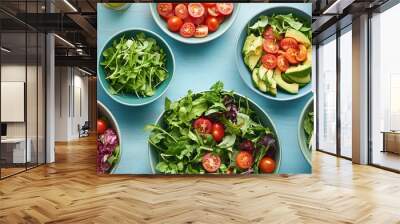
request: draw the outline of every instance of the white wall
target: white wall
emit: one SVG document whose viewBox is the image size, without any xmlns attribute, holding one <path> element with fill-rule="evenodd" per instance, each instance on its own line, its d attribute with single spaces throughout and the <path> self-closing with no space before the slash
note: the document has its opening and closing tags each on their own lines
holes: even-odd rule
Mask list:
<svg viewBox="0 0 400 224">
<path fill-rule="evenodd" d="M 78 125 L 83 125 L 85 121 L 88 121 L 88 78 L 81 72 L 75 68 L 67 67 L 56 67 L 55 76 L 56 81 L 55 84 L 56 88 L 55 89 L 55 141 L 69 141 L 79 138 Z"/>
</svg>

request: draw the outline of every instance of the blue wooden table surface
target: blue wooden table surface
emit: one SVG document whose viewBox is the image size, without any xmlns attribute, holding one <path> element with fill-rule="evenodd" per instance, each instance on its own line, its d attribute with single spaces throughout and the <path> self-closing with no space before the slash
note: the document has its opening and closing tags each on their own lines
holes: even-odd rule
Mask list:
<svg viewBox="0 0 400 224">
<path fill-rule="evenodd" d="M 311 173 L 311 168 L 301 153 L 297 138 L 297 129 L 299 116 L 306 102 L 312 97 L 311 93 L 298 100 L 286 102 L 277 102 L 268 100 L 251 91 L 240 78 L 235 63 L 235 47 L 237 36 L 248 20 L 258 13 L 268 8 L 282 5 L 295 7 L 311 15 L 311 4 L 246 3 L 241 4 L 239 15 L 230 29 L 219 38 L 208 43 L 199 45 L 189 45 L 178 42 L 166 35 L 156 24 L 151 16 L 149 4 L 145 3 L 135 3 L 127 10 L 121 12 L 110 10 L 98 3 L 97 45 L 98 55 L 108 39 L 121 30 L 137 27 L 148 29 L 162 36 L 172 48 L 176 62 L 176 71 L 168 91 L 156 101 L 148 105 L 139 107 L 130 107 L 122 105 L 112 100 L 104 91 L 98 82 L 97 98 L 112 111 L 121 129 L 122 153 L 121 161 L 114 173 L 121 174 L 150 174 L 151 170 L 149 162 L 147 141 L 149 133 L 145 132 L 143 128 L 147 124 L 153 123 L 163 111 L 165 97 L 175 100 L 183 97 L 190 88 L 195 92 L 206 90 L 214 83 L 219 80 L 224 82 L 226 90 L 233 90 L 252 99 L 268 113 L 276 125 L 282 152 L 282 157 L 280 173 Z"/>
</svg>

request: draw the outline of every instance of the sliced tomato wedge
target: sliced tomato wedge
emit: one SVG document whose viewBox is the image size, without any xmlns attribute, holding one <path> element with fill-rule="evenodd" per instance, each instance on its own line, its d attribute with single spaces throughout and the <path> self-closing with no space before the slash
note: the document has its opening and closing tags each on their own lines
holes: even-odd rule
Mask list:
<svg viewBox="0 0 400 224">
<path fill-rule="evenodd" d="M 185 5 L 181 3 L 176 6 L 174 11 L 176 16 L 181 18 L 182 20 L 186 19 L 189 15 L 188 10 L 186 6 L 187 5 Z"/>
<path fill-rule="evenodd" d="M 289 48 L 298 49 L 298 45 L 297 41 L 293 38 L 287 37 L 289 38 L 284 38 L 280 41 L 280 45 L 281 49 L 285 50 L 286 52 Z"/>
<path fill-rule="evenodd" d="M 287 59 L 286 59 L 284 55 L 279 55 L 277 58 L 277 66 L 280 71 L 285 72 L 289 67 L 289 63 Z"/>
<path fill-rule="evenodd" d="M 201 3 L 189 3 L 188 5 L 188 9 L 189 15 L 195 18 L 197 18 L 203 16 L 205 12 L 205 8 L 204 7 Z"/>
<path fill-rule="evenodd" d="M 200 117 L 194 121 L 193 126 L 199 133 L 204 134 L 211 134 L 212 130 L 212 123 L 209 119 L 202 117 Z"/>
<path fill-rule="evenodd" d="M 208 35 L 208 26 L 206 25 L 200 25 L 196 27 L 194 37 L 204 37 Z"/>
<path fill-rule="evenodd" d="M 286 51 L 285 56 L 287 60 L 288 60 L 290 64 L 296 64 L 300 63 L 296 60 L 297 52 L 299 51 L 293 48 L 290 48 Z"/>
<path fill-rule="evenodd" d="M 264 67 L 268 69 L 274 69 L 277 65 L 277 57 L 275 55 L 271 54 L 267 54 L 262 56 L 261 61 Z"/>
<path fill-rule="evenodd" d="M 278 52 L 279 48 L 279 47 L 275 40 L 273 39 L 264 39 L 263 43 L 263 47 L 264 51 L 268 53 L 275 54 Z"/>
<path fill-rule="evenodd" d="M 195 32 L 195 27 L 194 23 L 186 22 L 181 26 L 180 31 L 180 35 L 184 37 L 188 38 L 193 36 Z"/>
<path fill-rule="evenodd" d="M 165 18 L 170 18 L 168 17 L 173 16 L 173 4 L 171 3 L 158 3 L 157 6 L 157 10 L 160 15 L 161 16 Z"/>
<path fill-rule="evenodd" d="M 307 49 L 304 45 L 300 44 L 301 45 L 297 45 L 299 46 L 299 50 L 296 56 L 296 60 L 300 62 L 305 61 L 307 58 Z"/>
<path fill-rule="evenodd" d="M 209 173 L 213 173 L 217 171 L 221 165 L 221 160 L 219 156 L 215 154 L 209 153 L 208 153 L 204 155 L 202 159 L 202 165 L 205 170 Z"/>
<path fill-rule="evenodd" d="M 207 8 L 207 11 L 210 16 L 216 17 L 220 15 L 219 11 L 217 10 L 216 6 L 212 6 L 212 7 Z"/>
<path fill-rule="evenodd" d="M 217 3 L 216 6 L 219 13 L 223 15 L 230 15 L 232 12 L 234 8 L 234 4 L 232 3 Z"/>
</svg>

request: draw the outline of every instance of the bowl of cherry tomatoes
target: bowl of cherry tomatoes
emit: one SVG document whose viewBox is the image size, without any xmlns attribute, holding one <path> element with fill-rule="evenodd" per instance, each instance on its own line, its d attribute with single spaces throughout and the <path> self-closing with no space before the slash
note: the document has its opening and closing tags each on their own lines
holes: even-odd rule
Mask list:
<svg viewBox="0 0 400 224">
<path fill-rule="evenodd" d="M 150 5 L 152 16 L 159 27 L 168 35 L 174 39 L 187 44 L 198 44 L 208 42 L 219 37 L 229 29 L 238 15 L 239 5 L 238 3 L 154 3 Z"/>
</svg>

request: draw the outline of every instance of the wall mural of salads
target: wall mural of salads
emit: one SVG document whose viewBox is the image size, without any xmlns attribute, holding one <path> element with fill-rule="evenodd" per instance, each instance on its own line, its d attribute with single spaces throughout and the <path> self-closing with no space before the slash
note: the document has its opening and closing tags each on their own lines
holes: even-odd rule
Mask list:
<svg viewBox="0 0 400 224">
<path fill-rule="evenodd" d="M 231 175 L 311 173 L 311 158 L 314 121 L 311 65 L 312 60 L 311 17 L 311 3 L 290 4 L 268 3 L 98 3 L 98 119 L 97 123 L 98 137 L 98 147 L 97 170 L 99 174 L 218 175 Z"/>
</svg>

